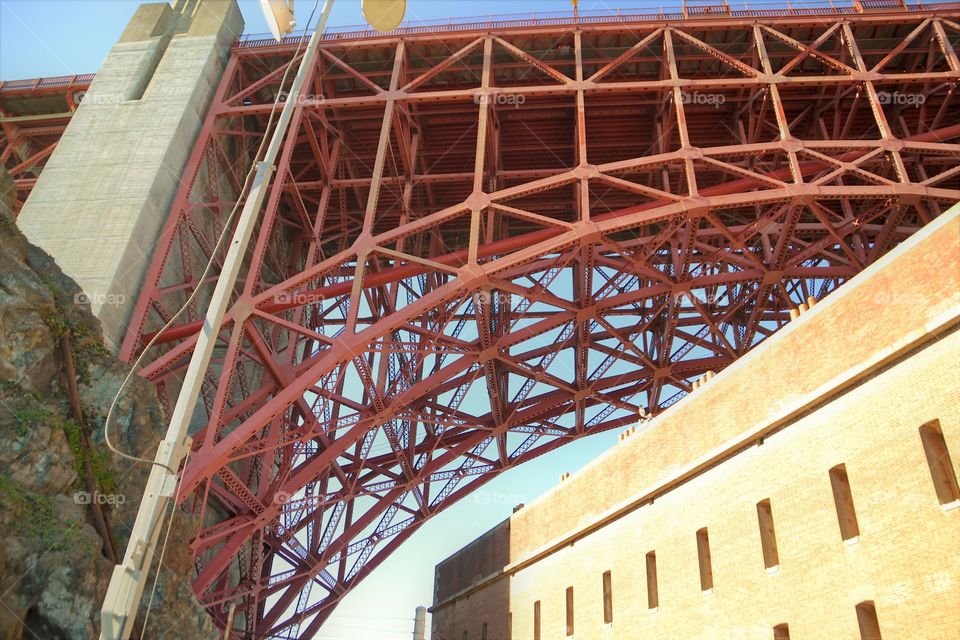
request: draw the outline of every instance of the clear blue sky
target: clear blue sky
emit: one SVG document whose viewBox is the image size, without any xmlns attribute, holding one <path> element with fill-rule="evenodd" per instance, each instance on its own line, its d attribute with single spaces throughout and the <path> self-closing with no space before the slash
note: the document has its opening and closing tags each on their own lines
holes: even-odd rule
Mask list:
<svg viewBox="0 0 960 640">
<path fill-rule="evenodd" d="M 318 637 L 327 640 L 401 640 L 410 638 L 415 606 L 432 604 L 434 565 L 508 516 L 516 503 L 529 502 L 556 484 L 561 473 L 576 470 L 616 442 L 616 434 L 608 433 L 575 443 L 502 476 L 431 521 L 344 600 Z M 95 72 L 140 2 L 133 0 L 0 0 L 0 79 L 4 80 Z M 571 7 L 569 0 L 408 0 L 407 18 L 411 20 L 542 11 L 568 11 Z M 358 0 L 338 0 L 333 11 L 330 25 L 353 25 L 362 23 Z M 257 0 L 239 0 L 249 33 L 267 32 Z M 297 14 L 302 25 L 313 6 L 312 0 L 296 0 Z M 609 8 L 606 3 L 581 0 L 581 10 Z M 643 3 L 635 0 L 623 3 L 634 7 Z"/>
<path fill-rule="evenodd" d="M 0 79 L 7 80 L 32 77 L 76 74 L 96 71 L 139 4 L 140 0 L 0 0 Z M 407 0 L 407 20 L 422 20 L 460 16 L 493 15 L 542 11 L 570 11 L 572 6 L 568 0 Z M 331 16 L 331 25 L 354 25 L 363 23 L 359 0 L 337 0 Z M 268 31 L 256 0 L 239 0 L 248 33 L 262 33 Z M 581 0 L 580 9 L 585 10 L 620 6 L 659 5 L 656 0 L 625 0 L 619 4 L 616 0 Z M 295 0 L 296 12 L 302 26 L 309 14 L 314 0 Z"/>
</svg>

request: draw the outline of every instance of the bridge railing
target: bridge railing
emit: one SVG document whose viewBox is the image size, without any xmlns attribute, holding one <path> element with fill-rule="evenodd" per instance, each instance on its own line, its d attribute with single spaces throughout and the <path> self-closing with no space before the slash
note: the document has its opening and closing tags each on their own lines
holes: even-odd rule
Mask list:
<svg viewBox="0 0 960 640">
<path fill-rule="evenodd" d="M 714 3 L 700 4 L 688 2 L 679 5 L 638 7 L 634 8 L 582 10 L 576 14 L 572 11 L 555 11 L 514 14 L 461 17 L 405 22 L 387 35 L 372 30 L 368 25 L 355 25 L 328 27 L 323 40 L 353 39 L 391 35 L 414 35 L 423 33 L 469 31 L 574 24 L 636 23 L 641 22 L 709 18 L 734 18 L 856 14 L 878 11 L 902 11 L 906 12 L 960 9 L 960 2 L 919 3 L 902 0 L 786 0 L 780 2 L 758 3 L 737 2 L 729 3 L 718 0 Z M 256 47 L 277 45 L 276 40 L 269 34 L 243 34 L 236 45 L 240 47 Z M 295 44 L 309 38 L 303 33 L 287 35 L 281 44 Z"/>
<path fill-rule="evenodd" d="M 960 1 L 927 3 L 909 2 L 901 0 L 786 0 L 784 2 L 768 3 L 695 4 L 690 2 L 674 6 L 584 10 L 575 15 L 573 11 L 533 12 L 529 13 L 464 17 L 405 22 L 389 35 L 412 35 L 424 33 L 485 30 L 535 26 L 578 24 L 629 23 L 697 18 L 736 18 L 850 14 L 867 13 L 874 11 L 911 11 L 960 10 Z M 35 91 L 90 83 L 96 74 L 83 74 L 0 81 L 0 91 Z M 365 25 L 330 26 L 324 35 L 323 40 L 353 39 L 384 36 Z M 276 40 L 269 34 L 243 34 L 235 46 L 249 48 L 277 45 Z M 286 36 L 281 44 L 296 44 L 309 38 L 303 33 Z"/>
<path fill-rule="evenodd" d="M 0 81 L 0 91 L 32 91 L 42 89 L 53 89 L 63 87 L 69 87 L 73 85 L 82 85 L 89 84 L 96 74 L 80 74 L 76 75 L 57 76 L 4 81 Z"/>
</svg>

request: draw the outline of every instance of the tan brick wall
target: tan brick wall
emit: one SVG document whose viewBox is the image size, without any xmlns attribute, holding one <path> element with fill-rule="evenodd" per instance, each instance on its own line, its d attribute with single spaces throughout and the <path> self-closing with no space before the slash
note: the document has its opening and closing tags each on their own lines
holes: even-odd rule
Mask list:
<svg viewBox="0 0 960 640">
<path fill-rule="evenodd" d="M 442 601 L 506 565 L 510 560 L 510 521 L 508 518 L 459 551 L 455 557 L 436 565 L 434 601 Z"/>
<path fill-rule="evenodd" d="M 502 569 L 508 577 L 484 581 L 458 598 L 434 609 L 434 638 L 478 639 L 482 621 L 490 623 L 489 640 L 504 639 L 506 612 L 512 612 L 513 639 L 533 638 L 533 601 L 541 600 L 543 640 L 565 637 L 564 591 L 569 585 L 575 588 L 575 638 L 773 638 L 772 626 L 788 622 L 792 638 L 860 638 L 854 605 L 865 600 L 875 601 L 883 638 L 959 639 L 960 625 L 960 508 L 944 511 L 937 499 L 917 428 L 929 420 L 939 419 L 955 469 L 960 461 L 960 332 L 937 337 L 928 332 L 956 314 L 960 297 L 960 225 L 955 215 L 940 221 L 787 328 L 593 464 L 511 518 L 511 562 Z M 860 539 L 853 545 L 841 541 L 828 470 L 845 463 L 860 527 Z M 755 503 L 768 498 L 771 502 L 780 558 L 779 571 L 768 573 L 763 562 Z M 695 531 L 708 527 L 715 589 L 708 595 L 701 593 Z M 661 607 L 654 614 L 647 611 L 644 554 L 656 549 Z M 604 629 L 601 575 L 607 569 L 613 573 L 614 624 Z M 779 429 L 723 461 L 724 450 L 753 441 L 773 427 Z"/>
<path fill-rule="evenodd" d="M 514 638 L 532 637 L 532 602 L 542 600 L 543 639 L 564 638 L 564 589 L 575 586 L 576 638 L 772 638 L 772 626 L 786 621 L 794 638 L 859 638 L 854 607 L 863 600 L 875 600 L 884 638 L 957 640 L 960 629 L 960 509 L 944 511 L 937 500 L 917 429 L 926 421 L 939 418 L 955 466 L 960 457 L 960 380 L 955 363 L 960 350 L 960 332 L 948 337 L 741 454 L 590 535 L 518 572 L 510 581 L 509 605 L 515 626 Z M 861 533 L 856 545 L 842 543 L 827 470 L 839 463 L 846 463 Z M 755 503 L 767 498 L 771 501 L 780 558 L 780 571 L 769 575 L 764 567 Z M 696 530 L 709 527 L 715 591 L 710 595 L 701 594 L 697 559 Z M 657 550 L 660 607 L 658 613 L 648 613 L 644 565 L 645 553 Z M 601 574 L 611 569 L 613 578 L 614 622 L 611 631 L 602 629 Z"/>
</svg>

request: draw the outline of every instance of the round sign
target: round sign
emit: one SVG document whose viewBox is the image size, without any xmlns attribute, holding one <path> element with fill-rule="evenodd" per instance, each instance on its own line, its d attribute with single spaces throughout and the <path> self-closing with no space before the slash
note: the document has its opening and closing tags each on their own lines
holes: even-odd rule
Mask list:
<svg viewBox="0 0 960 640">
<path fill-rule="evenodd" d="M 388 32 L 397 28 L 403 19 L 405 14 L 406 0 L 362 0 L 362 13 L 367 22 L 376 30 L 380 32 Z"/>
</svg>

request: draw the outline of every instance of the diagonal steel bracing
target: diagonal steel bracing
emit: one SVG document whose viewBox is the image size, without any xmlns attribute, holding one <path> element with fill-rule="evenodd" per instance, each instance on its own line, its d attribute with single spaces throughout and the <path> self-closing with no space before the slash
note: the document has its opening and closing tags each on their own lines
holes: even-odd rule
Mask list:
<svg viewBox="0 0 960 640">
<path fill-rule="evenodd" d="M 632 424 L 677 402 L 701 375 L 727 366 L 790 320 L 790 310 L 837 287 L 960 199 L 960 106 L 956 103 L 958 10 L 947 8 L 741 19 L 735 16 L 572 25 L 536 25 L 324 41 L 285 142 L 254 245 L 227 317 L 203 396 L 206 413 L 182 480 L 204 522 L 194 541 L 197 594 L 221 626 L 233 606 L 235 637 L 311 637 L 344 595 L 430 518 L 500 473 L 583 436 Z M 194 289 L 239 188 L 237 178 L 249 164 L 294 46 L 236 46 L 171 211 L 122 353 L 132 359 Z M 193 348 L 204 302 L 202 294 L 182 323 L 163 335 L 143 374 L 171 396 Z"/>
</svg>

